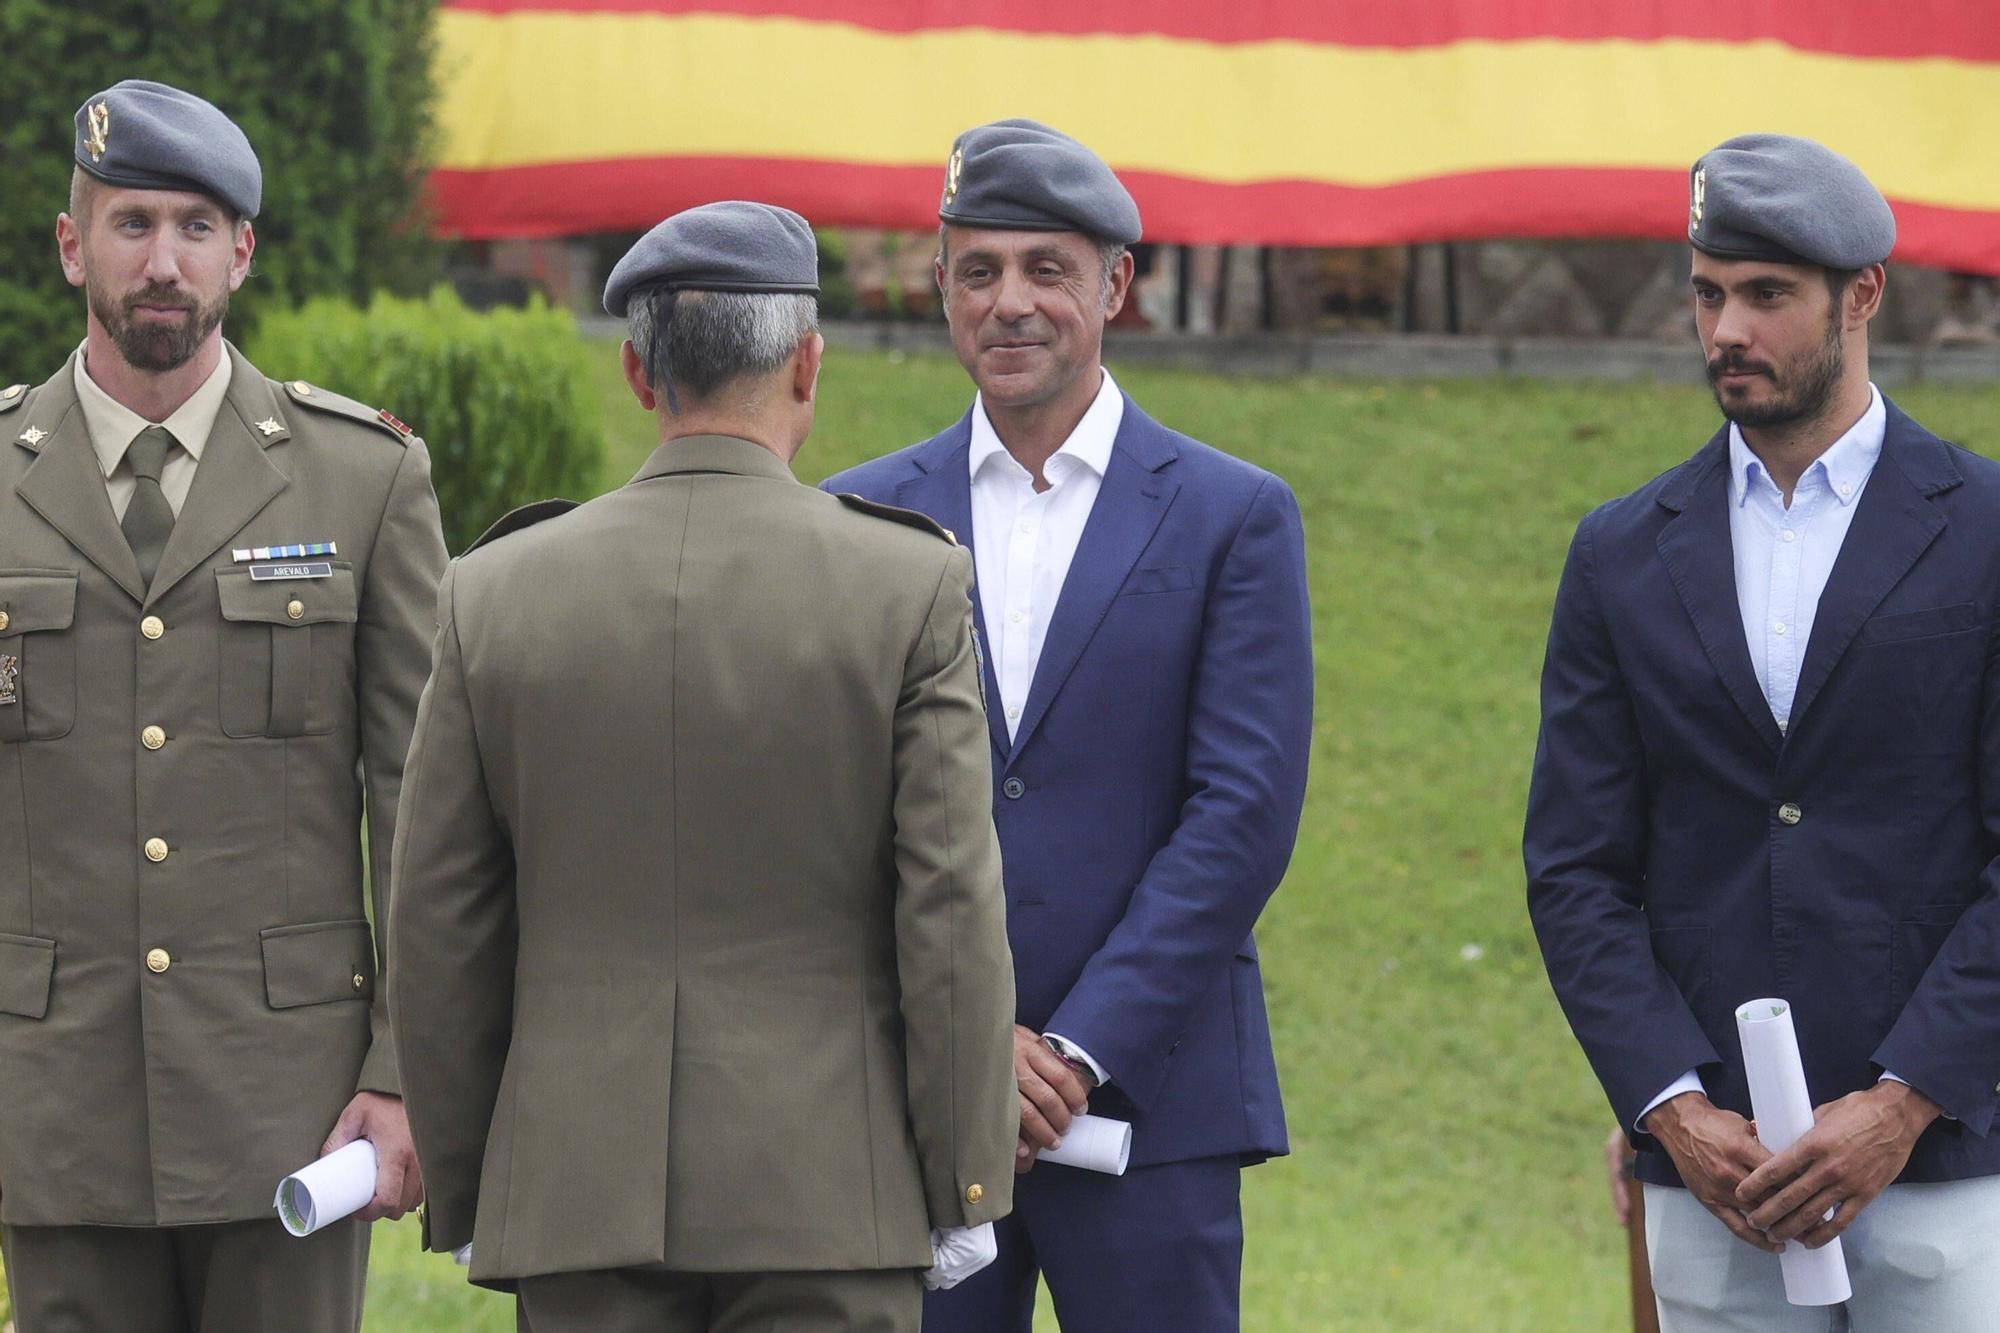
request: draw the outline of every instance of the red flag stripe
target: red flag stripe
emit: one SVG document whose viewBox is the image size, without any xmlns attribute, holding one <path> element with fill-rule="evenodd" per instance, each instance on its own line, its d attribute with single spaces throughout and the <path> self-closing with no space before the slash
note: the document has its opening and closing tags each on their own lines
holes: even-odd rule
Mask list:
<svg viewBox="0 0 2000 1333">
<path fill-rule="evenodd" d="M 1164 242 L 1347 246 L 1511 236 L 1616 236 L 1677 240 L 1685 237 L 1686 181 L 1680 171 L 1523 169 L 1470 173 L 1372 189 L 1303 181 L 1227 185 L 1143 172 L 1121 173 L 1147 216 L 1175 219 L 1171 228 L 1152 228 L 1147 239 Z M 440 217 L 506 219 L 490 233 L 472 224 L 459 233 L 470 238 L 543 236 L 644 229 L 677 210 L 718 199 L 752 197 L 795 208 L 819 225 L 863 225 L 924 229 L 936 226 L 937 170 L 761 158 L 661 158 L 433 173 L 431 183 Z M 2000 215 L 1893 201 L 1899 226 L 1896 261 L 2000 274 Z"/>
<path fill-rule="evenodd" d="M 1102 0 L 1089 4 L 1023 0 L 720 0 L 447 0 L 446 7 L 501 15 L 513 12 L 714 14 L 834 21 L 893 33 L 973 27 L 1055 34 L 1160 35 L 1226 44 L 1280 40 L 1362 47 L 1413 48 L 1473 40 L 1509 41 L 1533 38 L 1649 41 L 1670 38 L 1741 42 L 1768 40 L 1805 50 L 1883 59 L 1934 57 L 1976 62 L 2000 61 L 2000 7 L 1992 0 L 1626 0 L 1243 0 Z M 1687 97 L 1730 97 L 1725 88 L 1688 88 Z"/>
</svg>

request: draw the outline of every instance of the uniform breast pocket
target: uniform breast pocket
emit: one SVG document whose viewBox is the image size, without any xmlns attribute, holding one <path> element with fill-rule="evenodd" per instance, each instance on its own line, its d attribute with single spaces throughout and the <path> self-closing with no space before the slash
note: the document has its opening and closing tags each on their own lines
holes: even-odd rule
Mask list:
<svg viewBox="0 0 2000 1333">
<path fill-rule="evenodd" d="M 75 721 L 77 683 L 73 623 L 78 582 L 75 572 L 46 570 L 0 570 L 0 742 L 54 740 L 68 734 Z"/>
<path fill-rule="evenodd" d="M 357 602 L 351 563 L 334 561 L 330 578 L 257 580 L 247 567 L 216 570 L 221 622 L 219 653 L 221 730 L 233 738 L 290 737 L 328 734 L 334 729 L 340 692 L 350 687 Z"/>
</svg>

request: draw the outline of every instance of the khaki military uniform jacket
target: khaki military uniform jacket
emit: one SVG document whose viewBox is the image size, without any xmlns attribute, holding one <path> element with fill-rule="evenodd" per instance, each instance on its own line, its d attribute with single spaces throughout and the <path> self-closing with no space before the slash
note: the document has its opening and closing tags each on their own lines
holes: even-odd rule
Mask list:
<svg viewBox="0 0 2000 1333">
<path fill-rule="evenodd" d="M 428 1246 L 446 1250 L 474 1240 L 474 1281 L 661 1263 L 690 1272 L 928 1267 L 928 1229 L 996 1219 L 1009 1209 L 1018 1110 L 1011 1069 L 1012 980 L 970 610 L 970 557 L 927 520 L 897 511 L 867 512 L 797 483 L 776 456 L 742 439 L 699 437 L 664 444 L 629 486 L 469 553 L 445 579 L 433 676 L 418 718 L 396 849 L 390 969 L 407 1102 L 429 1193 Z"/>
<path fill-rule="evenodd" d="M 0 654 L 15 676 L 14 701 L 0 705 L 0 1218 L 12 1225 L 205 1223 L 268 1216 L 277 1180 L 310 1160 L 356 1089 L 398 1091 L 396 1063 L 364 900 L 360 829 L 365 796 L 376 863 L 386 867 L 407 741 L 425 674 L 434 595 L 446 559 L 424 446 L 366 408 L 302 383 L 274 384 L 229 347 L 233 377 L 149 594 L 115 518 L 68 367 L 34 390 L 0 391 Z M 231 549 L 334 541 L 327 578 L 257 581 Z"/>
</svg>

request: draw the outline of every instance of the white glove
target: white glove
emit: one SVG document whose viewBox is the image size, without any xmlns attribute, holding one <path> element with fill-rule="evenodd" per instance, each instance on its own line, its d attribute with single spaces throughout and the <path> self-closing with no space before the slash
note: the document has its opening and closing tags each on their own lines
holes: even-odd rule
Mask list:
<svg viewBox="0 0 2000 1333">
<path fill-rule="evenodd" d="M 924 1284 L 928 1290 L 950 1289 L 981 1271 L 995 1260 L 998 1250 L 993 1224 L 989 1222 L 978 1226 L 931 1230 L 934 1266 L 922 1275 Z"/>
</svg>

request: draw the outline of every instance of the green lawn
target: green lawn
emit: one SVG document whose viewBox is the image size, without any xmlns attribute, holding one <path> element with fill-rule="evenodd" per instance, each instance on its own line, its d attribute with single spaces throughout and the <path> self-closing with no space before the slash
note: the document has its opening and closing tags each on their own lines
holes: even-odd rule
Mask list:
<svg viewBox="0 0 2000 1333">
<path fill-rule="evenodd" d="M 1283 474 L 1304 506 L 1314 595 L 1318 680 L 1316 749 L 1302 835 L 1291 871 L 1259 930 L 1295 1153 L 1246 1174 L 1246 1326 L 1258 1333 L 1335 1330 L 1583 1330 L 1619 1328 L 1625 1307 L 1622 1243 L 1606 1205 L 1598 1150 L 1610 1116 L 1548 990 L 1525 916 L 1517 838 L 1536 721 L 1535 687 L 1553 584 L 1575 519 L 1599 500 L 1632 488 L 1689 453 L 1714 428 L 1715 408 L 1701 389 L 1482 382 L 1379 386 L 1317 379 L 1265 381 L 1134 370 L 1119 378 L 1154 417 Z M 831 352 L 822 382 L 821 426 L 798 464 L 806 481 L 929 434 L 963 411 L 970 388 L 951 360 Z M 448 1260 L 416 1254 L 413 1225 L 377 1229 L 370 1330 L 511 1329 L 510 1304 L 466 1289 Z M 1943 434 L 2000 453 L 2000 388 L 1930 388 L 1903 392 L 1898 401 Z M 651 420 L 623 395 L 608 343 L 597 357 L 610 403 L 606 485 L 628 478 L 651 447 Z"/>
</svg>

